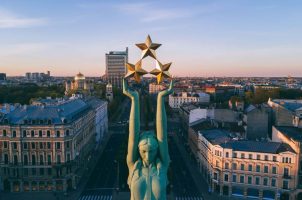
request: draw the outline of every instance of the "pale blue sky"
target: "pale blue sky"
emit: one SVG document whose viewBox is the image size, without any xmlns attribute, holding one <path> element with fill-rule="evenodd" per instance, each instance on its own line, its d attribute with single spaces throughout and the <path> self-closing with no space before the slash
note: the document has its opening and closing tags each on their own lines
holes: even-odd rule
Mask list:
<svg viewBox="0 0 302 200">
<path fill-rule="evenodd" d="M 0 71 L 5 72 L 9 75 L 23 75 L 28 71 L 37 71 L 42 72 L 50 70 L 53 75 L 73 75 L 80 71 L 87 76 L 99 76 L 105 73 L 105 53 L 114 50 L 123 50 L 128 46 L 130 51 L 129 62 L 135 63 L 140 56 L 140 50 L 135 47 L 135 43 L 143 42 L 149 33 L 154 42 L 163 44 L 157 51 L 158 59 L 163 62 L 172 62 L 171 73 L 176 76 L 302 76 L 302 1 L 284 0 L 223 0 L 148 1 L 52 0 L 0 0 Z M 149 63 L 146 70 L 154 68 Z"/>
</svg>

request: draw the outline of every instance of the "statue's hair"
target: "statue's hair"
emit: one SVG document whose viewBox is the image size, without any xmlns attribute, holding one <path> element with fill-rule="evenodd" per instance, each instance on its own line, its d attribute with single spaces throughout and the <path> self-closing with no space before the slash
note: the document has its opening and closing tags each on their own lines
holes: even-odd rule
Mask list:
<svg viewBox="0 0 302 200">
<path fill-rule="evenodd" d="M 158 142 L 156 137 L 153 131 L 145 131 L 141 133 L 139 138 L 139 142 L 138 146 L 139 148 L 146 145 L 150 147 L 150 149 L 157 149 L 158 147 Z"/>
</svg>

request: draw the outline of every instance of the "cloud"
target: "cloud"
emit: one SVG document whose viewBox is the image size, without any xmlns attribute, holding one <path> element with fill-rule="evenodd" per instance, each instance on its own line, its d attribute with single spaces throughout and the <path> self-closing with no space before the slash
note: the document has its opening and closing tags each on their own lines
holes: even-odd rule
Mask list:
<svg viewBox="0 0 302 200">
<path fill-rule="evenodd" d="M 150 22 L 166 20 L 170 20 L 182 18 L 191 17 L 193 13 L 188 11 L 184 9 L 180 9 L 172 8 L 168 9 L 156 7 L 154 4 L 148 3 L 126 3 L 128 4 L 124 4 L 116 5 L 116 8 L 120 11 L 126 14 L 133 15 L 135 15 L 139 17 L 141 22 Z"/>
<path fill-rule="evenodd" d="M 32 55 L 36 53 L 40 53 L 48 50 L 60 48 L 66 44 L 62 43 L 49 43 L 45 42 L 47 43 L 23 43 L 4 45 L 0 46 L 0 57 L 11 56 L 30 55 Z"/>
<path fill-rule="evenodd" d="M 174 20 L 179 19 L 196 17 L 197 15 L 213 13 L 222 10 L 221 5 L 214 3 L 195 6 L 190 6 L 189 4 L 181 6 L 173 7 L 168 8 L 164 6 L 159 6 L 154 3 L 146 2 L 142 3 L 128 3 L 115 5 L 114 7 L 125 14 L 137 16 L 141 22 L 154 22 L 166 20 Z"/>
<path fill-rule="evenodd" d="M 48 21 L 44 18 L 32 18 L 24 17 L 17 15 L 14 13 L 2 8 L 0 8 L 0 29 L 19 28 L 27 28 L 31 27 L 44 25 L 48 23 Z"/>
</svg>

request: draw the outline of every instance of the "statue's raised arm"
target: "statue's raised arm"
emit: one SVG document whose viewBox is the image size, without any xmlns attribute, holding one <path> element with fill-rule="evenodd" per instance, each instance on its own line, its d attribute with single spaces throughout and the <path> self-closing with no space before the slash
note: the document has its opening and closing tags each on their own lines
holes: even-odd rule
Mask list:
<svg viewBox="0 0 302 200">
<path fill-rule="evenodd" d="M 168 149 L 167 132 L 167 118 L 165 109 L 164 98 L 173 92 L 173 84 L 174 84 L 173 80 L 171 80 L 169 88 L 163 91 L 159 92 L 157 99 L 157 103 L 156 122 L 156 129 L 157 137 L 159 148 L 159 155 L 163 165 L 167 167 L 168 167 L 170 160 Z"/>
<path fill-rule="evenodd" d="M 139 158 L 138 151 L 138 145 L 140 129 L 140 119 L 139 100 L 139 96 L 137 91 L 134 91 L 129 89 L 127 81 L 123 78 L 123 93 L 131 99 L 131 108 L 129 120 L 129 136 L 128 143 L 127 164 L 130 170 L 131 169 L 132 169 L 134 164 L 138 159 Z"/>
</svg>

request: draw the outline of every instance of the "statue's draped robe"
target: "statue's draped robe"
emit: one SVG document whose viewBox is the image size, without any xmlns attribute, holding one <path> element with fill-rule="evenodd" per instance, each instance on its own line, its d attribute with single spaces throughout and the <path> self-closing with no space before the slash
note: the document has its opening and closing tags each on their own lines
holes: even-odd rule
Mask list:
<svg viewBox="0 0 302 200">
<path fill-rule="evenodd" d="M 155 164 L 150 164 L 149 167 L 143 165 L 143 164 L 140 158 L 138 161 L 136 161 L 132 171 L 129 173 L 128 182 L 131 192 L 131 200 L 166 200 L 166 187 L 168 182 L 167 179 L 167 168 L 163 166 L 160 160 L 158 158 Z"/>
</svg>

